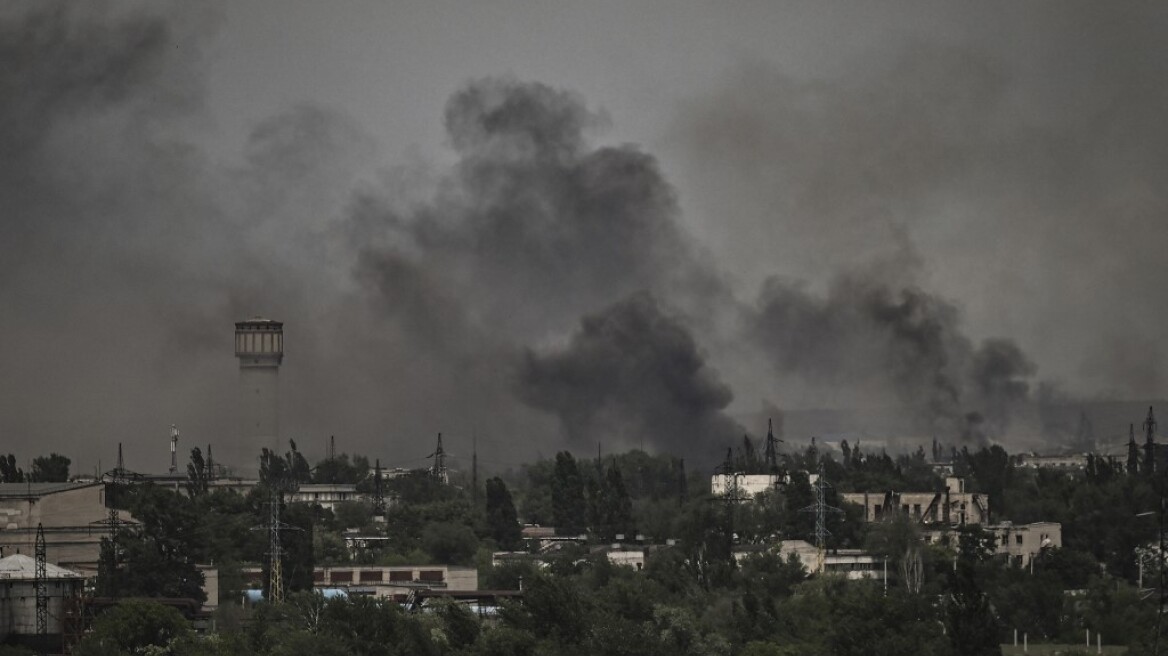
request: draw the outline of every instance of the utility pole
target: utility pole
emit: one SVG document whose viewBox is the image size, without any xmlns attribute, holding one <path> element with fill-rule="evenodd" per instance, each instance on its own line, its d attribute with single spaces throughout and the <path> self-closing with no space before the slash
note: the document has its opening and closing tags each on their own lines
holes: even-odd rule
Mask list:
<svg viewBox="0 0 1168 656">
<path fill-rule="evenodd" d="M 38 639 L 38 651 L 42 656 L 48 652 L 46 643 L 48 631 L 47 619 L 48 611 L 47 582 L 47 553 L 43 525 L 38 523 L 35 546 L 35 587 L 36 627 Z"/>
</svg>

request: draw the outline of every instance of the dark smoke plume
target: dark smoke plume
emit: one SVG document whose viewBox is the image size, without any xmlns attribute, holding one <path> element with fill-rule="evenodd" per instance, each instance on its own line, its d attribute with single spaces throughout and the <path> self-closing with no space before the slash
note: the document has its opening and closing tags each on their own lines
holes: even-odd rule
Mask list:
<svg viewBox="0 0 1168 656">
<path fill-rule="evenodd" d="M 567 346 L 541 352 L 527 351 L 516 383 L 520 397 L 533 406 L 556 414 L 564 430 L 578 445 L 593 444 L 599 441 L 621 448 L 635 445 L 642 438 L 669 452 L 709 460 L 718 447 L 742 433 L 743 429 L 723 412 L 732 399 L 731 391 L 708 365 L 688 329 L 678 318 L 667 313 L 652 295 L 641 292 L 585 318 Z"/>
<path fill-rule="evenodd" d="M 1029 400 L 1030 380 L 1037 370 L 1013 342 L 993 338 L 976 345 L 961 329 L 958 311 L 949 303 L 912 286 L 894 286 L 869 276 L 850 275 L 837 278 L 825 296 L 817 296 L 798 286 L 771 279 L 765 284 L 756 309 L 748 321 L 751 334 L 769 355 L 780 375 L 792 375 L 830 387 L 892 391 L 884 401 L 904 406 L 914 414 L 917 429 L 952 439 L 959 436 L 977 441 L 1003 435 L 1014 412 Z"/>
</svg>

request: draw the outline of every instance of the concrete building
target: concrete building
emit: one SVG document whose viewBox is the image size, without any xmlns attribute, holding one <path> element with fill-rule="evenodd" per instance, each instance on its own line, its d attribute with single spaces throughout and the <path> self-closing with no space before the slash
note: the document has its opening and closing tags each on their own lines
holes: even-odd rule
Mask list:
<svg viewBox="0 0 1168 656">
<path fill-rule="evenodd" d="M 355 484 L 301 484 L 298 489 L 290 495 L 289 501 L 295 503 L 309 503 L 319 505 L 326 509 L 335 511 L 338 504 L 355 501 L 365 500 L 367 495 L 357 492 Z"/>
<path fill-rule="evenodd" d="M 865 521 L 870 522 L 878 521 L 889 512 L 902 512 L 915 518 L 923 524 L 941 524 L 952 525 L 981 524 L 990 521 L 988 495 L 965 491 L 964 479 L 956 477 L 946 478 L 946 489 L 936 492 L 847 492 L 839 495 L 843 502 L 857 504 L 865 508 Z"/>
<path fill-rule="evenodd" d="M 750 500 L 760 493 L 775 489 L 784 482 L 783 477 L 777 474 L 756 474 L 735 473 L 731 474 L 716 474 L 711 477 L 711 495 L 721 497 L 731 495 L 740 500 Z"/>
<path fill-rule="evenodd" d="M 278 373 L 283 357 L 283 322 L 257 317 L 252 319 L 236 323 L 235 342 L 235 353 L 240 365 L 240 410 L 242 419 L 241 434 L 242 446 L 258 456 L 262 447 L 279 451 L 278 414 L 279 410 Z"/>
<path fill-rule="evenodd" d="M 1054 522 L 1042 522 L 1017 525 L 1008 522 L 986 525 L 981 528 L 994 535 L 995 555 L 1006 558 L 1009 563 L 1021 567 L 1026 567 L 1045 549 L 1062 547 L 1061 532 L 1061 524 Z M 922 537 L 927 544 L 948 544 L 956 546 L 957 538 L 951 531 L 943 530 L 925 531 Z"/>
<path fill-rule="evenodd" d="M 0 557 L 18 554 L 33 555 L 37 524 L 43 524 L 48 562 L 90 574 L 96 572 L 100 551 L 101 538 L 108 534 L 108 509 L 106 505 L 106 485 L 99 482 L 83 483 L 14 483 L 0 484 Z M 120 513 L 120 520 L 133 522 L 133 518 L 125 511 Z"/>
<path fill-rule="evenodd" d="M 34 558 L 24 554 L 15 554 L 0 559 L 0 643 L 13 643 L 43 647 L 47 653 L 61 653 L 63 635 L 68 631 L 66 620 L 77 616 L 77 602 L 82 590 L 84 578 L 81 574 L 47 563 L 45 570 L 45 590 L 47 598 L 47 625 L 46 644 L 37 646 L 36 587 L 36 564 Z"/>
</svg>

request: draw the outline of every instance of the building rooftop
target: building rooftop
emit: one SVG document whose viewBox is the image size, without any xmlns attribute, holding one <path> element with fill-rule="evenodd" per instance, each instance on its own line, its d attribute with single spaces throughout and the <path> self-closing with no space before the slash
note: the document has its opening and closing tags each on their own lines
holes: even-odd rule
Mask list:
<svg viewBox="0 0 1168 656">
<path fill-rule="evenodd" d="M 0 580 L 31 580 L 36 578 L 36 560 L 24 554 L 16 554 L 0 559 Z M 84 575 L 52 564 L 46 563 L 46 579 L 83 579 Z"/>
<path fill-rule="evenodd" d="M 55 482 L 51 483 L 0 483 L 0 498 L 17 498 L 38 497 L 79 488 L 101 484 L 96 482 Z"/>
</svg>

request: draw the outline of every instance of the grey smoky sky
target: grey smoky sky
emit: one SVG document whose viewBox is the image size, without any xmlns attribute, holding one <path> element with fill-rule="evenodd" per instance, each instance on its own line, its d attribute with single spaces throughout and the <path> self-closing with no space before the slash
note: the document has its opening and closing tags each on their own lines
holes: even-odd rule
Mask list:
<svg viewBox="0 0 1168 656">
<path fill-rule="evenodd" d="M 54 449 L 85 471 L 112 461 L 122 440 L 134 468 L 164 468 L 169 424 L 179 424 L 183 448 L 211 443 L 220 459 L 247 465 L 259 450 L 238 440 L 231 323 L 257 313 L 287 322 L 287 357 L 281 373 L 282 432 L 318 458 L 330 433 L 345 450 L 415 465 L 441 430 L 449 450 L 464 456 L 475 433 L 483 460 L 503 465 L 561 449 L 645 447 L 717 457 L 743 431 L 759 432 L 764 408 L 903 407 L 909 432 L 1006 440 L 1039 430 L 1022 407 L 1036 398 L 1161 399 L 1168 391 L 1164 288 L 1168 239 L 1168 9 L 1158 3 L 543 2 L 493 2 L 5 3 L 0 13 L 0 450 L 28 459 Z"/>
</svg>

